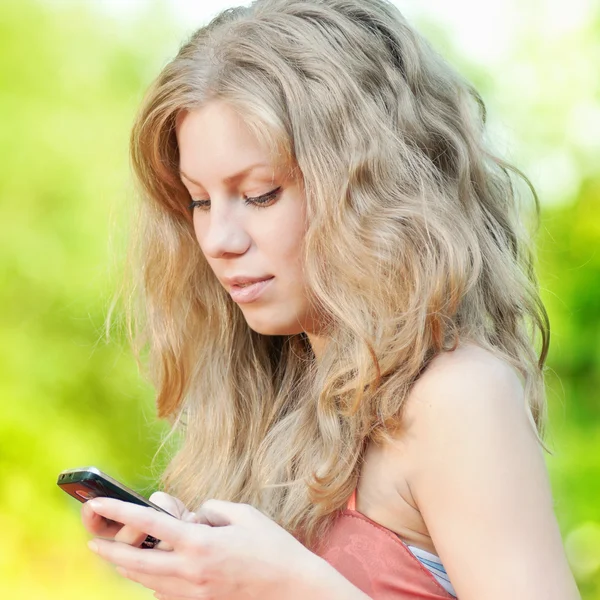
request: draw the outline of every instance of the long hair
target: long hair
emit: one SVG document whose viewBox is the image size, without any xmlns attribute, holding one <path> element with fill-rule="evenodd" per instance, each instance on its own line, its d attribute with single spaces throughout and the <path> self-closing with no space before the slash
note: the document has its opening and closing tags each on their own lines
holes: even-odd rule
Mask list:
<svg viewBox="0 0 600 600">
<path fill-rule="evenodd" d="M 522 378 L 532 424 L 541 440 L 545 401 L 543 370 L 549 342 L 548 318 L 538 293 L 531 236 L 525 224 L 517 181 L 524 181 L 533 195 L 534 220 L 539 217 L 539 200 L 526 175 L 494 154 L 485 138 L 486 111 L 481 95 L 410 26 L 397 8 L 385 0 L 256 0 L 251 6 L 227 9 L 194 33 L 152 84 L 131 133 L 131 162 L 142 197 L 135 239 L 136 275 L 131 305 L 136 346 L 149 350 L 148 370 L 157 390 L 158 416 L 169 421 L 179 444 L 162 477 L 164 488 L 193 509 L 210 497 L 252 503 L 309 546 L 320 539 L 356 485 L 366 441 L 386 439 L 400 424 L 402 407 L 413 384 L 434 356 L 469 340 L 510 363 Z M 303 178 L 309 226 L 303 243 L 304 267 L 311 294 L 326 323 L 328 344 L 317 362 L 305 335 L 267 336 L 254 332 L 210 269 L 194 236 L 188 193 L 179 178 L 175 122 L 180 111 L 197 109 L 210 101 L 225 102 L 239 113 L 276 163 Z"/>
</svg>

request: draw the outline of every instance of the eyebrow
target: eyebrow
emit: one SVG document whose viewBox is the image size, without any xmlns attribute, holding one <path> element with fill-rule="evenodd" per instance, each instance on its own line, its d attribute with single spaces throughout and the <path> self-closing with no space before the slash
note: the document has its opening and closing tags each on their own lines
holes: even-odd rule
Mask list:
<svg viewBox="0 0 600 600">
<path fill-rule="evenodd" d="M 229 184 L 239 181 L 243 178 L 253 170 L 260 167 L 270 167 L 270 165 L 263 163 L 255 163 L 257 164 L 251 165 L 240 171 L 223 179 L 224 183 Z M 184 178 L 191 183 L 200 187 L 204 187 L 200 183 L 196 181 L 187 175 L 180 169 L 178 169 L 180 176 Z"/>
</svg>

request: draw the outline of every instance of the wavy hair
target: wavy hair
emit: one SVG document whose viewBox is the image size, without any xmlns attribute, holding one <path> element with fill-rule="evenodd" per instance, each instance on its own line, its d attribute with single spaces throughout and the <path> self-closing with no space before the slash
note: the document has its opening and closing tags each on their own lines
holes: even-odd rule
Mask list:
<svg viewBox="0 0 600 600">
<path fill-rule="evenodd" d="M 148 369 L 157 391 L 158 417 L 168 420 L 179 443 L 162 476 L 163 487 L 193 509 L 210 497 L 253 504 L 311 547 L 321 538 L 356 484 L 366 441 L 386 439 L 400 424 L 402 407 L 413 384 L 434 356 L 467 341 L 483 346 L 512 365 L 522 378 L 532 424 L 540 440 L 545 411 L 543 370 L 549 342 L 549 322 L 537 288 L 532 241 L 516 181 L 522 179 L 533 195 L 533 222 L 539 218 L 539 198 L 525 174 L 496 155 L 485 138 L 486 110 L 481 95 L 410 26 L 396 7 L 386 0 L 256 0 L 251 6 L 227 9 L 194 33 L 162 71 L 144 98 L 131 135 L 131 161 L 142 199 L 134 240 L 136 280 L 129 296 L 135 347 L 148 349 Z M 327 324 L 328 345 L 317 362 L 305 335 L 267 336 L 254 332 L 211 271 L 194 236 L 188 193 L 179 178 L 175 122 L 180 111 L 197 109 L 209 101 L 225 102 L 238 112 L 277 164 L 302 176 L 309 224 L 304 243 L 304 266 L 310 291 Z"/>
</svg>

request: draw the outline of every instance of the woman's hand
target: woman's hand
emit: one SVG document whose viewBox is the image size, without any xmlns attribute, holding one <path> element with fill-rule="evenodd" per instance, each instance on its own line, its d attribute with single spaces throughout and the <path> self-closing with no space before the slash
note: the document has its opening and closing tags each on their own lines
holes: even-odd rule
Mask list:
<svg viewBox="0 0 600 600">
<path fill-rule="evenodd" d="M 155 549 L 140 549 L 116 540 L 93 539 L 89 546 L 104 559 L 116 565 L 120 574 L 156 592 L 156 597 L 170 600 L 191 599 L 247 600 L 254 599 L 268 600 L 317 598 L 366 598 L 326 562 L 308 550 L 290 534 L 256 509 L 248 505 L 216 500 L 206 501 L 196 516 L 196 523 L 190 515 L 186 522 L 151 509 L 108 498 L 97 498 L 87 503 L 99 519 L 103 517 L 124 524 L 131 531 L 143 531 L 166 542 L 172 549 L 171 553 Z"/>
<path fill-rule="evenodd" d="M 147 534 L 133 527 L 103 517 L 97 513 L 89 506 L 89 502 L 85 502 L 81 509 L 81 516 L 84 527 L 91 535 L 104 539 L 112 540 L 139 547 L 146 538 Z M 195 521 L 195 515 L 189 511 L 179 499 L 162 492 L 157 492 L 150 496 L 150 501 L 179 519 L 186 521 Z M 173 549 L 166 543 L 162 541 L 155 547 L 164 550 Z"/>
</svg>

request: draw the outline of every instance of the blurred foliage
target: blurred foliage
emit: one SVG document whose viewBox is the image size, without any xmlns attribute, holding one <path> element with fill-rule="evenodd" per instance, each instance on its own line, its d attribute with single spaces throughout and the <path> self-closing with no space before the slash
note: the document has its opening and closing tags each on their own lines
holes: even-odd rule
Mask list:
<svg viewBox="0 0 600 600">
<path fill-rule="evenodd" d="M 92 463 L 147 495 L 152 491 L 160 465 L 153 460 L 164 425 L 156 422 L 151 389 L 142 382 L 125 341 L 118 335 L 107 345 L 103 340 L 103 320 L 118 278 L 132 193 L 128 172 L 127 143 L 132 117 L 147 85 L 184 36 L 158 4 L 149 3 L 147 12 L 121 20 L 94 11 L 94 2 L 42 3 L 29 0 L 0 2 L 0 149 L 3 163 L 0 173 L 0 305 L 0 394 L 2 410 L 0 421 L 0 525 L 4 537 L 0 557 L 0 596 L 30 599 L 80 599 L 83 589 L 87 600 L 107 597 L 150 598 L 152 594 L 117 576 L 84 548 L 87 537 L 79 522 L 79 505 L 55 486 L 58 471 Z M 554 454 L 548 457 L 557 513 L 570 560 L 585 600 L 600 600 L 600 405 L 597 400 L 600 387 L 600 174 L 598 138 L 586 131 L 600 103 L 600 89 L 593 66 L 600 64 L 600 20 L 596 14 L 587 20 L 587 29 L 552 47 L 534 47 L 526 34 L 494 78 L 484 66 L 456 55 L 451 42 L 432 22 L 424 21 L 421 28 L 480 89 L 490 110 L 512 124 L 520 139 L 514 150 L 516 161 L 543 189 L 552 189 L 561 164 L 578 167 L 561 171 L 564 193 L 545 206 L 539 238 L 540 274 L 553 328 L 548 376 L 551 424 L 549 442 Z M 533 82 L 525 103 L 523 81 L 513 69 L 544 75 L 550 60 L 569 51 L 548 78 Z"/>
</svg>

